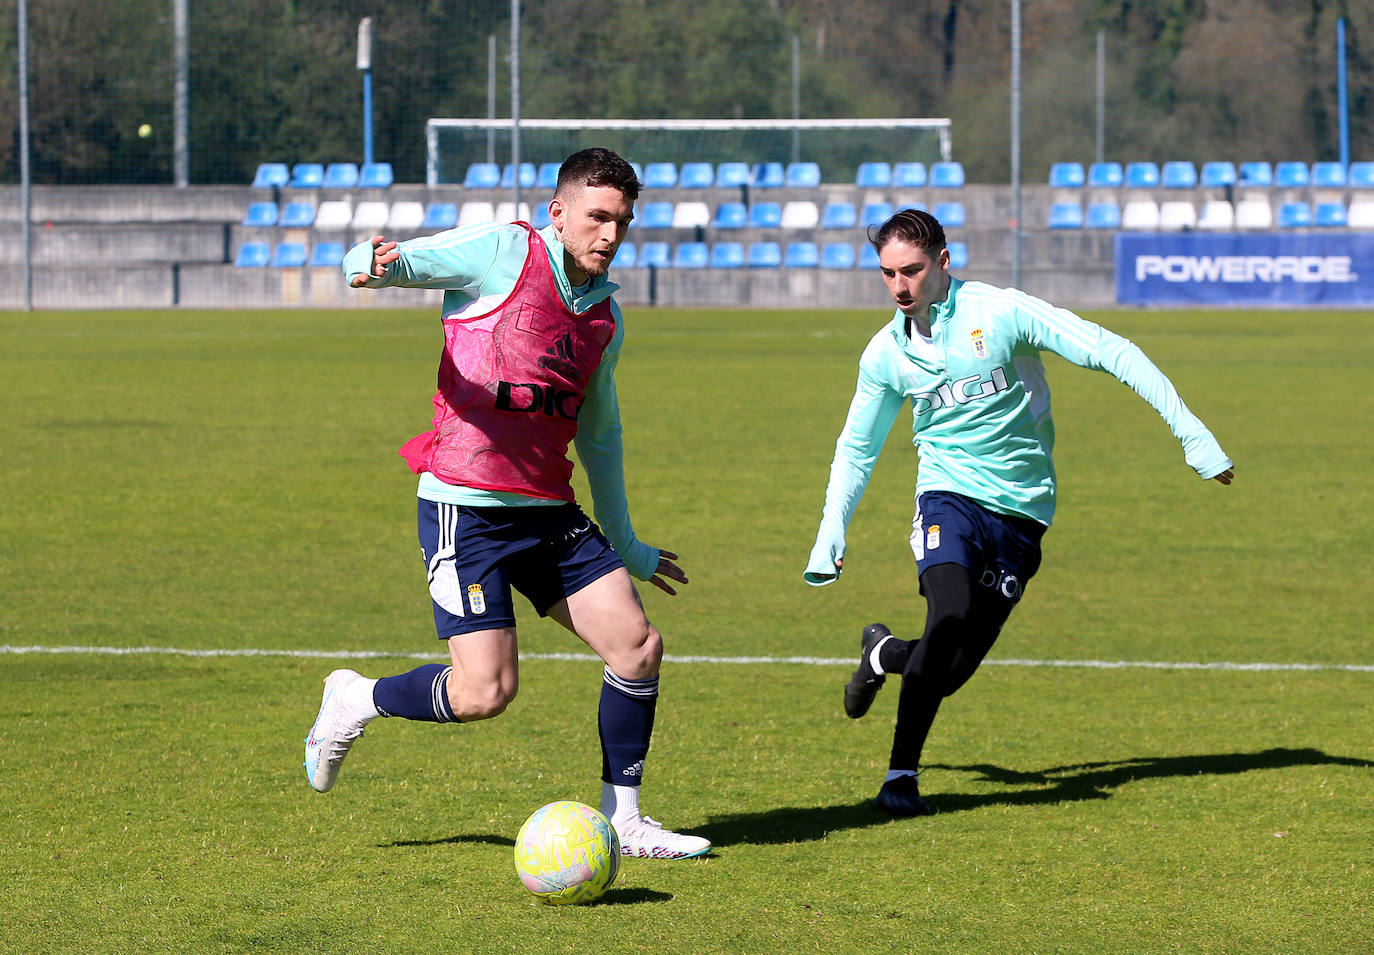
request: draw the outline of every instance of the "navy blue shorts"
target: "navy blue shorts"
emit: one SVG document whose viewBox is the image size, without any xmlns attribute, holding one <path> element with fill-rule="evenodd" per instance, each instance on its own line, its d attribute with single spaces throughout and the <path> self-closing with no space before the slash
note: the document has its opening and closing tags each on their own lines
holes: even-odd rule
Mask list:
<svg viewBox="0 0 1374 955">
<path fill-rule="evenodd" d="M 520 591 L 543 617 L 554 604 L 624 564 L 607 539 L 577 505 L 514 507 L 471 507 L 418 500 L 418 533 L 426 568 L 437 633 L 440 639 L 481 630 L 515 627 L 516 621 L 511 590 Z"/>
<path fill-rule="evenodd" d="M 1026 584 L 1038 570 L 1041 560 L 1041 541 L 1046 527 L 1033 519 L 999 514 L 960 494 L 942 491 L 930 491 L 919 495 L 910 542 L 920 572 L 939 564 L 953 563 L 965 567 L 976 581 L 1014 604 L 1020 599 Z"/>
</svg>

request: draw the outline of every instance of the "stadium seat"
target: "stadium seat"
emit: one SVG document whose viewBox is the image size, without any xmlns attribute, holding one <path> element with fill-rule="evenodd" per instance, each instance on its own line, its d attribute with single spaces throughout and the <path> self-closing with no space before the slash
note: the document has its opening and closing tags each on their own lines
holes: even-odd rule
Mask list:
<svg viewBox="0 0 1374 955">
<path fill-rule="evenodd" d="M 322 242 L 315 245 L 310 254 L 309 266 L 319 268 L 336 268 L 341 266 L 345 251 L 343 244 L 339 242 Z"/>
<path fill-rule="evenodd" d="M 248 268 L 266 267 L 271 257 L 271 249 L 268 243 L 262 242 L 249 242 L 241 245 L 236 254 L 234 262 L 235 267 Z"/>
<path fill-rule="evenodd" d="M 712 246 L 710 253 L 709 267 L 713 269 L 739 269 L 744 267 L 745 261 L 745 253 L 743 244 L 738 242 L 720 242 Z"/>
<path fill-rule="evenodd" d="M 357 203 L 351 223 L 352 230 L 374 234 L 385 230 L 389 216 L 389 207 L 387 203 L 380 201 L 365 201 Z"/>
<path fill-rule="evenodd" d="M 1159 205 L 1152 200 L 1144 199 L 1126 201 L 1122 211 L 1122 228 L 1129 230 L 1156 230 L 1159 226 Z"/>
<path fill-rule="evenodd" d="M 892 204 L 888 202 L 865 203 L 861 210 L 858 224 L 862 229 L 871 226 L 879 226 L 888 220 L 893 214 L 894 210 Z"/>
<path fill-rule="evenodd" d="M 424 230 L 434 232 L 447 230 L 452 228 L 457 224 L 458 210 L 456 203 L 442 202 L 431 202 L 427 208 L 422 226 Z"/>
<path fill-rule="evenodd" d="M 1273 185 L 1274 179 L 1272 166 L 1267 161 L 1245 161 L 1240 164 L 1238 176 L 1238 185 L 1245 187 L 1267 188 Z"/>
<path fill-rule="evenodd" d="M 1088 229 L 1107 230 L 1113 230 L 1121 228 L 1121 210 L 1117 203 L 1109 201 L 1097 201 L 1089 204 L 1085 218 L 1085 225 Z"/>
<path fill-rule="evenodd" d="M 358 187 L 368 189 L 385 189 L 390 188 L 394 180 L 393 168 L 389 162 L 373 162 L 363 164 L 359 174 Z"/>
<path fill-rule="evenodd" d="M 715 188 L 737 188 L 749 186 L 751 177 L 751 171 L 748 163 L 735 161 L 736 162 L 721 162 L 716 169 Z"/>
<path fill-rule="evenodd" d="M 1093 188 L 1118 188 L 1124 184 L 1124 176 L 1122 164 L 1114 161 L 1094 162 L 1089 168 L 1088 177 L 1088 185 Z"/>
<path fill-rule="evenodd" d="M 282 228 L 310 228 L 315 224 L 316 212 L 314 205 L 307 201 L 291 201 L 284 205 L 279 223 Z"/>
<path fill-rule="evenodd" d="M 335 231 L 349 228 L 353 218 L 353 211 L 352 204 L 346 200 L 327 200 L 320 203 L 316 211 L 314 227 L 317 231 Z"/>
<path fill-rule="evenodd" d="M 1316 227 L 1325 228 L 1345 228 L 1348 223 L 1348 215 L 1346 205 L 1341 202 L 1321 202 L 1316 205 L 1313 215 L 1313 223 Z"/>
<path fill-rule="evenodd" d="M 780 267 L 782 260 L 781 246 L 776 242 L 768 241 L 752 242 L 748 248 L 746 264 L 748 268 L 775 268 Z"/>
<path fill-rule="evenodd" d="M 672 267 L 676 270 L 687 270 L 704 269 L 709 265 L 709 251 L 706 242 L 689 241 L 680 243 L 674 248 Z"/>
<path fill-rule="evenodd" d="M 1276 225 L 1281 229 L 1287 229 L 1306 228 L 1312 225 L 1312 211 L 1310 205 L 1304 201 L 1283 202 L 1279 207 Z"/>
<path fill-rule="evenodd" d="M 673 203 L 665 201 L 654 201 L 645 203 L 640 213 L 633 222 L 636 227 L 654 229 L 672 228 L 673 212 Z"/>
<path fill-rule="evenodd" d="M 1056 202 L 1051 205 L 1048 218 L 1048 229 L 1078 229 L 1083 227 L 1084 219 L 1082 206 L 1076 202 Z"/>
<path fill-rule="evenodd" d="M 464 202 L 460 207 L 456 227 L 464 227 L 469 225 L 490 223 L 496 221 L 496 210 L 492 203 L 484 201 Z"/>
<path fill-rule="evenodd" d="M 789 163 L 785 168 L 785 185 L 790 188 L 817 188 L 821 182 L 821 173 L 819 165 L 814 162 L 805 161 Z"/>
<path fill-rule="evenodd" d="M 1267 230 L 1272 228 L 1274 223 L 1271 205 L 1267 198 L 1247 198 L 1237 202 L 1235 206 L 1235 227 L 1241 229 Z"/>
<path fill-rule="evenodd" d="M 536 187 L 542 190 L 552 191 L 556 189 L 558 173 L 561 167 L 560 163 L 547 162 L 539 165 L 536 180 Z"/>
<path fill-rule="evenodd" d="M 860 248 L 858 264 L 858 269 L 876 269 L 880 267 L 880 259 L 876 249 L 869 243 L 864 243 Z"/>
<path fill-rule="evenodd" d="M 819 251 L 816 243 L 807 241 L 788 243 L 784 256 L 783 267 L 788 268 L 815 268 L 819 266 Z"/>
<path fill-rule="evenodd" d="M 892 170 L 890 163 L 877 161 L 860 162 L 856 172 L 855 185 L 861 188 L 881 189 L 890 187 Z"/>
<path fill-rule="evenodd" d="M 635 243 L 627 240 L 621 243 L 611 264 L 612 268 L 637 268 L 637 251 Z"/>
<path fill-rule="evenodd" d="M 934 163 L 930 168 L 929 185 L 933 188 L 959 188 L 965 184 L 965 174 L 961 163 L 956 161 Z"/>
<path fill-rule="evenodd" d="M 1192 201 L 1186 200 L 1166 200 L 1160 204 L 1159 213 L 1159 228 L 1163 231 L 1188 231 L 1197 227 L 1197 211 Z"/>
<path fill-rule="evenodd" d="M 415 201 L 397 201 L 391 205 L 385 229 L 387 234 L 406 232 L 416 232 L 421 229 L 425 216 L 425 209 L 422 203 Z"/>
<path fill-rule="evenodd" d="M 537 167 L 531 162 L 521 162 L 520 166 L 519 187 L 523 189 L 534 189 L 537 181 Z M 500 184 L 501 189 L 512 189 L 516 186 L 515 177 L 515 169 L 513 164 L 507 163 L 502 169 Z"/>
<path fill-rule="evenodd" d="M 779 228 L 781 221 L 781 206 L 778 202 L 765 201 L 755 203 L 749 207 L 748 225 L 750 228 L 765 229 Z"/>
<path fill-rule="evenodd" d="M 652 162 L 645 167 L 643 181 L 646 189 L 670 189 L 677 187 L 678 177 L 678 171 L 676 165 L 670 162 Z"/>
<path fill-rule="evenodd" d="M 1194 189 L 1199 181 L 1196 167 L 1191 161 L 1182 161 L 1176 160 L 1164 162 L 1161 172 L 1161 186 L 1166 189 Z"/>
<path fill-rule="evenodd" d="M 715 180 L 714 168 L 710 162 L 693 161 L 684 163 L 681 168 L 678 184 L 678 188 L 687 189 L 703 189 L 712 187 Z"/>
<path fill-rule="evenodd" d="M 531 218 L 529 204 L 522 201 L 517 211 L 516 204 L 507 200 L 496 204 L 494 210 L 494 221 L 500 223 L 509 223 L 517 221 L 529 222 Z"/>
<path fill-rule="evenodd" d="M 711 225 L 713 229 L 726 230 L 736 230 L 744 228 L 747 222 L 747 208 L 742 202 L 723 202 L 718 205 Z"/>
<path fill-rule="evenodd" d="M 1302 188 L 1308 186 L 1310 182 L 1310 172 L 1306 163 L 1293 161 L 1278 162 L 1274 168 L 1274 185 L 1278 188 Z"/>
<path fill-rule="evenodd" d="M 856 255 L 853 246 L 848 243 L 840 242 L 825 244 L 821 251 L 820 266 L 825 269 L 838 270 L 848 270 L 853 269 L 856 261 Z"/>
<path fill-rule="evenodd" d="M 966 223 L 965 206 L 960 202 L 942 202 L 935 205 L 932 213 L 945 229 L 955 229 L 964 227 Z"/>
<path fill-rule="evenodd" d="M 1051 165 L 1049 175 L 1049 185 L 1053 188 L 1074 189 L 1083 187 L 1087 181 L 1083 165 L 1078 162 L 1056 162 Z"/>
<path fill-rule="evenodd" d="M 949 268 L 953 270 L 960 270 L 966 268 L 968 264 L 968 253 L 966 243 L 958 241 L 947 243 L 950 260 Z"/>
<path fill-rule="evenodd" d="M 925 187 L 928 182 L 928 174 L 926 165 L 922 162 L 910 161 L 897 163 L 893 166 L 892 185 L 896 188 L 918 188 Z"/>
<path fill-rule="evenodd" d="M 1357 189 L 1374 188 L 1374 162 L 1367 161 L 1351 162 L 1348 173 L 1348 180 L 1350 187 Z"/>
<path fill-rule="evenodd" d="M 276 203 L 269 201 L 259 201 L 250 203 L 241 225 L 250 228 L 264 228 L 277 226 L 279 211 Z"/>
<path fill-rule="evenodd" d="M 1234 164 L 1229 161 L 1208 161 L 1203 164 L 1200 179 L 1201 185 L 1205 188 L 1224 188 L 1228 186 L 1234 186 L 1237 182 L 1237 172 Z"/>
<path fill-rule="evenodd" d="M 463 181 L 463 188 L 468 189 L 494 189 L 500 187 L 501 175 L 500 167 L 494 163 L 478 162 L 469 165 Z"/>
<path fill-rule="evenodd" d="M 541 202 L 535 204 L 531 212 L 530 224 L 536 229 L 541 229 L 546 227 L 551 224 L 551 218 L 547 202 Z"/>
<path fill-rule="evenodd" d="M 751 178 L 752 186 L 756 189 L 769 189 L 782 187 L 785 182 L 785 170 L 783 164 L 779 162 L 763 162 L 754 165 L 751 172 Z"/>
<path fill-rule="evenodd" d="M 1125 185 L 1129 188 L 1157 188 L 1160 184 L 1160 175 L 1158 165 L 1150 160 L 1127 163 L 1125 175 Z"/>
<path fill-rule="evenodd" d="M 710 207 L 703 201 L 684 201 L 675 203 L 671 225 L 675 229 L 689 229 L 707 227 L 711 221 Z"/>
<path fill-rule="evenodd" d="M 334 189 L 353 188 L 358 184 L 359 174 L 358 166 L 350 161 L 341 163 L 331 163 L 325 168 L 322 186 L 327 189 Z"/>
<path fill-rule="evenodd" d="M 1231 202 L 1223 199 L 1212 199 L 1204 202 L 1197 223 L 1197 228 L 1205 230 L 1223 231 L 1232 229 L 1235 225 L 1235 209 Z"/>
<path fill-rule="evenodd" d="M 292 174 L 288 187 L 293 189 L 318 188 L 322 186 L 324 175 L 324 166 L 319 163 L 299 163 L 292 167 Z"/>
<path fill-rule="evenodd" d="M 1311 170 L 1311 185 L 1316 188 L 1345 188 L 1347 178 L 1345 167 L 1338 161 L 1320 161 L 1312 163 Z"/>
<path fill-rule="evenodd" d="M 289 182 L 290 176 L 287 165 L 283 163 L 262 163 L 257 167 L 252 185 L 253 189 L 268 189 L 284 187 Z"/>
<path fill-rule="evenodd" d="M 1350 228 L 1362 230 L 1374 230 L 1374 199 L 1356 199 L 1351 202 L 1347 214 L 1347 223 Z"/>
<path fill-rule="evenodd" d="M 783 229 L 811 229 L 817 227 L 819 220 L 819 210 L 815 202 L 807 200 L 794 200 L 783 204 L 780 226 Z"/>
<path fill-rule="evenodd" d="M 857 224 L 857 211 L 853 203 L 848 201 L 832 201 L 827 204 L 822 212 L 820 222 L 820 229 L 853 229 Z"/>
<path fill-rule="evenodd" d="M 307 262 L 307 251 L 304 243 L 296 242 L 282 242 L 277 246 L 272 255 L 270 266 L 274 268 L 296 268 L 303 267 Z"/>
<path fill-rule="evenodd" d="M 671 267 L 671 253 L 669 243 L 660 241 L 641 243 L 637 251 L 637 267 L 664 269 Z"/>
</svg>

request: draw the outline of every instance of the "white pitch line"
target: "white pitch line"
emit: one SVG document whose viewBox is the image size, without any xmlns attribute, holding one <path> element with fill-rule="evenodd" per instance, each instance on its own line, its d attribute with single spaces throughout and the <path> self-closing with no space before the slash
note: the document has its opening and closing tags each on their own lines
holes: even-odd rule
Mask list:
<svg viewBox="0 0 1374 955">
<path fill-rule="evenodd" d="M 163 655 L 206 658 L 233 657 L 283 657 L 307 659 L 404 659 L 437 660 L 447 659 L 440 653 L 410 653 L 377 651 L 244 649 L 196 649 L 150 646 L 136 647 L 0 645 L 0 655 L 70 654 L 120 656 L 141 655 Z M 1097 660 L 1046 660 L 1008 658 L 984 660 L 983 666 L 1045 667 L 1056 668 L 1189 670 L 1271 672 L 1314 672 L 1319 671 L 1374 672 L 1374 664 L 1325 664 L 1254 662 L 1248 663 L 1224 662 Z M 668 654 L 663 657 L 665 662 L 685 664 L 847 666 L 853 666 L 853 657 L 837 658 L 801 656 L 721 656 Z M 588 653 L 520 653 L 521 660 L 583 661 L 592 663 L 600 658 Z"/>
</svg>

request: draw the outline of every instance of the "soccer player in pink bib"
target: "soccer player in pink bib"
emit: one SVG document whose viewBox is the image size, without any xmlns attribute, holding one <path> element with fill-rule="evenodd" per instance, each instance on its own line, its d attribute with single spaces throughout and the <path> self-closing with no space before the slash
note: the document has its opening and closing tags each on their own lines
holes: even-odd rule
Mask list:
<svg viewBox="0 0 1374 955">
<path fill-rule="evenodd" d="M 450 665 L 432 664 L 373 680 L 346 668 L 327 676 L 321 708 L 304 746 L 310 786 L 323 793 L 333 786 L 344 758 L 370 721 L 382 715 L 444 724 L 499 716 L 517 695 L 518 655 L 513 589 L 586 643 L 605 663 L 598 718 L 602 755 L 602 811 L 614 824 L 625 856 L 688 858 L 709 852 L 708 840 L 666 829 L 640 812 L 639 793 L 656 710 L 662 637 L 646 616 L 631 575 L 671 594 L 687 580 L 674 554 L 637 540 L 626 503 L 620 418 L 613 373 L 625 331 L 607 272 L 631 220 L 640 185 L 631 165 L 609 149 L 585 149 L 561 165 L 547 228 L 536 230 L 522 222 L 468 226 L 397 244 L 379 235 L 350 249 L 342 267 L 352 287 L 400 286 L 444 289 L 443 338 L 432 429 L 405 443 L 400 452 L 418 476 L 418 528 L 438 636 L 448 643 Z M 590 484 L 598 528 L 574 501 L 568 445 L 573 442 Z"/>
</svg>

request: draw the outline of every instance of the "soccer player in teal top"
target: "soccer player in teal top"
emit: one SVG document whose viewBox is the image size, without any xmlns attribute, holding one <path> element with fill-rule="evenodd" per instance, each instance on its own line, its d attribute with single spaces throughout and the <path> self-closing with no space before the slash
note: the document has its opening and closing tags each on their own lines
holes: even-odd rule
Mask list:
<svg viewBox="0 0 1374 955">
<path fill-rule="evenodd" d="M 443 339 L 432 429 L 407 442 L 400 452 L 418 475 L 418 529 L 438 636 L 447 643 L 451 665 L 433 664 L 375 681 L 343 668 L 326 677 L 323 701 L 305 744 L 307 780 L 317 792 L 332 789 L 343 759 L 368 723 L 382 715 L 431 722 L 466 722 L 499 716 L 516 696 L 519 664 L 513 590 L 583 640 L 605 663 L 598 716 L 602 755 L 602 810 L 616 828 L 624 855 L 682 859 L 709 851 L 707 839 L 669 830 L 639 811 L 639 793 L 657 705 L 662 638 L 646 617 L 631 575 L 674 595 L 673 583 L 688 582 L 673 554 L 638 541 L 626 505 L 620 420 L 613 373 L 625 331 L 607 272 L 631 220 L 640 184 L 630 164 L 609 149 L 576 152 L 562 164 L 545 230 L 519 223 L 472 226 L 396 244 L 378 235 L 349 251 L 342 269 L 353 287 L 405 286 L 444 289 Z M 574 502 L 568 445 L 574 442 L 590 483 L 599 529 Z"/>
<path fill-rule="evenodd" d="M 864 716 L 888 673 L 902 676 L 889 770 L 875 801 L 880 809 L 897 817 L 932 813 L 918 792 L 917 775 L 922 749 L 942 700 L 960 688 L 979 666 L 1040 563 L 1040 541 L 1054 514 L 1056 485 L 1049 392 L 1039 352 L 1049 350 L 1078 365 L 1111 373 L 1156 408 L 1183 446 L 1186 461 L 1202 478 L 1230 484 L 1233 465 L 1208 429 L 1186 407 L 1169 381 L 1133 343 L 1072 313 L 1020 292 L 952 278 L 941 223 L 925 212 L 906 209 L 870 232 L 884 281 L 898 308 L 892 320 L 873 337 L 860 358 L 858 382 L 832 463 L 819 530 L 803 578 L 814 587 L 832 583 L 843 570 L 846 530 L 899 409 L 910 402 L 919 461 L 911 544 L 928 613 L 920 640 L 899 640 L 880 622 L 863 629 L 859 665 L 845 688 L 844 707 L 851 719 Z"/>
</svg>

